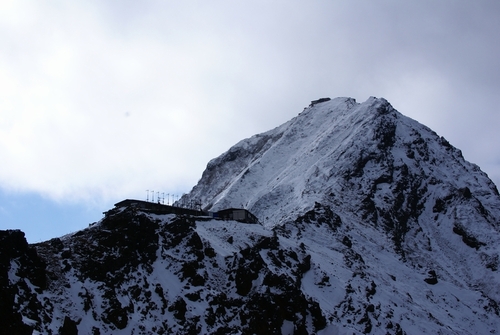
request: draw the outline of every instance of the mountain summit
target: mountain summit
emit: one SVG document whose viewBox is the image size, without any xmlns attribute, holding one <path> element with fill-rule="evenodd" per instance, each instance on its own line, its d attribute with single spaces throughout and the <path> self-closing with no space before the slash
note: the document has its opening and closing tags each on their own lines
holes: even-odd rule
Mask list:
<svg viewBox="0 0 500 335">
<path fill-rule="evenodd" d="M 201 204 L 201 210 L 189 210 L 132 200 L 121 201 L 97 224 L 74 234 L 29 246 L 20 231 L 0 231 L 0 329 L 25 334 L 45 333 L 78 334 L 353 334 L 473 334 L 496 333 L 500 327 L 500 277 L 498 272 L 500 247 L 500 197 L 495 185 L 479 167 L 464 160 L 460 151 L 430 129 L 396 111 L 386 100 L 373 97 L 361 104 L 349 98 L 315 100 L 296 117 L 277 128 L 241 141 L 217 158 L 210 161 L 199 183 L 177 203 Z M 253 219 L 243 223 L 218 214 L 237 212 L 240 208 Z"/>
<path fill-rule="evenodd" d="M 340 98 L 313 103 L 295 118 L 277 128 L 241 141 L 219 157 L 210 161 L 200 181 L 183 200 L 199 203 L 207 210 L 217 210 L 228 207 L 245 208 L 254 213 L 266 227 L 272 228 L 294 220 L 318 204 L 327 207 L 337 214 L 342 221 L 375 227 L 384 232 L 391 238 L 397 251 L 404 257 L 415 240 L 426 239 L 437 234 L 445 236 L 450 229 L 469 232 L 480 240 L 488 241 L 496 235 L 500 218 L 500 198 L 496 186 L 479 167 L 464 160 L 460 151 L 430 129 L 396 111 L 386 100 L 372 97 L 360 104 L 349 98 Z"/>
<path fill-rule="evenodd" d="M 430 206 L 455 190 L 468 188 L 474 189 L 478 197 L 475 201 L 493 206 L 498 214 L 498 191 L 490 179 L 476 166 L 465 161 L 459 151 L 430 129 L 396 111 L 386 100 L 372 97 L 360 104 L 349 98 L 338 98 L 309 106 L 295 118 L 272 130 L 241 141 L 217 158 L 210 161 L 200 181 L 183 200 L 200 202 L 205 210 L 216 210 L 229 207 L 246 208 L 258 216 L 266 227 L 272 227 L 294 219 L 317 202 L 339 209 L 341 213 L 362 214 L 370 217 L 370 221 L 386 226 L 403 224 L 402 230 L 406 230 L 407 222 L 418 218 Z M 399 217 L 393 217 L 399 211 Z"/>
</svg>

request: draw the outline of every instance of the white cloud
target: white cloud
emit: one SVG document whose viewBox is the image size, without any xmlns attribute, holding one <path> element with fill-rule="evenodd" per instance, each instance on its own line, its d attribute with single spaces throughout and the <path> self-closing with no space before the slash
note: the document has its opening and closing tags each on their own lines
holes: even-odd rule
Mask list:
<svg viewBox="0 0 500 335">
<path fill-rule="evenodd" d="M 479 164 L 485 163 L 490 171 L 497 170 L 500 151 L 488 144 L 500 140 L 495 127 L 498 116 L 495 98 L 499 88 L 496 39 L 498 7 L 459 2 L 456 8 L 448 3 L 355 2 L 348 4 L 313 2 L 256 2 L 246 4 L 229 1 L 176 3 L 159 1 L 136 2 L 46 2 L 2 2 L 0 42 L 5 46 L 0 53 L 0 156 L 5 164 L 0 165 L 0 184 L 2 188 L 36 192 L 55 199 L 72 199 L 76 201 L 96 201 L 142 195 L 147 187 L 176 192 L 188 191 L 198 179 L 207 162 L 243 138 L 274 127 L 296 115 L 310 100 L 325 96 L 350 96 L 363 100 L 372 95 L 385 97 L 399 110 L 436 130 L 465 151 L 466 157 Z"/>
</svg>

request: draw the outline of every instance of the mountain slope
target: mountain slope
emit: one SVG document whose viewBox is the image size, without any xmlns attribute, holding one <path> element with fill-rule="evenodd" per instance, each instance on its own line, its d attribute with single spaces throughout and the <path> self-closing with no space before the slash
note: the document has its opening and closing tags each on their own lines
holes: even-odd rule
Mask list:
<svg viewBox="0 0 500 335">
<path fill-rule="evenodd" d="M 352 207 L 342 201 L 348 191 L 350 200 L 366 197 L 352 185 L 359 186 L 363 192 L 377 185 L 394 184 L 399 175 L 418 174 L 419 180 L 412 183 L 424 183 L 426 177 L 440 181 L 439 189 L 471 187 L 477 189 L 479 200 L 495 207 L 498 212 L 498 192 L 495 186 L 478 167 L 463 160 L 460 152 L 428 128 L 394 110 L 386 100 L 371 98 L 360 105 L 350 98 L 337 98 L 305 109 L 299 116 L 270 131 L 239 142 L 225 153 L 209 162 L 199 182 L 185 198 L 200 202 L 207 211 L 231 207 L 244 207 L 256 214 L 266 226 L 274 226 L 313 206 L 315 201 L 337 203 L 345 210 Z M 387 206 L 393 199 L 386 201 L 376 198 L 377 205 Z M 379 190 L 374 195 L 382 195 L 383 191 Z"/>
<path fill-rule="evenodd" d="M 210 162 L 200 181 L 185 198 L 199 202 L 209 210 L 227 207 L 245 207 L 254 213 L 266 227 L 272 227 L 291 221 L 313 207 L 316 202 L 328 207 L 344 221 L 361 229 L 370 226 L 384 233 L 392 242 L 394 249 L 414 266 L 423 266 L 439 271 L 451 280 L 485 288 L 496 301 L 500 300 L 497 274 L 489 269 L 498 267 L 500 199 L 496 186 L 477 166 L 464 160 L 460 151 L 428 128 L 396 111 L 386 100 L 372 97 L 360 105 L 350 98 L 340 98 L 310 106 L 295 118 L 273 130 L 239 142 L 224 154 Z M 484 265 L 479 270 L 470 272 L 478 264 Z"/>
<path fill-rule="evenodd" d="M 77 233 L 34 245 L 28 245 L 20 231 L 0 231 L 0 332 L 26 334 L 262 334 L 475 334 L 496 333 L 500 327 L 499 242 L 500 198 L 496 187 L 478 167 L 464 160 L 460 151 L 426 127 L 400 114 L 384 99 L 371 98 L 360 104 L 347 97 L 313 103 L 294 119 L 270 131 L 239 142 L 227 152 L 209 162 L 198 184 L 179 202 L 202 203 L 205 210 L 245 207 L 260 219 L 260 225 L 218 220 L 209 217 L 166 214 L 157 204 L 148 209 L 126 202 L 109 211 L 100 222 Z"/>
</svg>

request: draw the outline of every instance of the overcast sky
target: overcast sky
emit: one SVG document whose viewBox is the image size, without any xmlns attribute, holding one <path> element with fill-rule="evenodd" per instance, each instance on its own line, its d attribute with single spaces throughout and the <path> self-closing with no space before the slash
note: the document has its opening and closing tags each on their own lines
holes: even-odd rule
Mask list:
<svg viewBox="0 0 500 335">
<path fill-rule="evenodd" d="M 200 177 L 208 161 L 224 152 L 239 140 L 273 128 L 295 116 L 315 98 L 349 96 L 363 103 L 369 96 L 384 97 L 400 112 L 428 126 L 462 150 L 466 159 L 479 165 L 498 185 L 500 181 L 500 106 L 500 4 L 499 0 L 339 1 L 217 1 L 57 1 L 1 0 L 0 10 L 0 229 L 18 228 L 25 231 L 29 242 L 37 242 L 78 230 L 103 217 L 101 213 L 126 198 L 146 199 L 146 189 L 179 195 L 190 191 Z"/>
</svg>

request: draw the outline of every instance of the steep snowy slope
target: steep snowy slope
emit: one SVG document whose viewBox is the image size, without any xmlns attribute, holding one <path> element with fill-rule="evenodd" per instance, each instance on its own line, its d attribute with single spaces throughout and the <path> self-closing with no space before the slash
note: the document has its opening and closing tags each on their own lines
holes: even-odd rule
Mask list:
<svg viewBox="0 0 500 335">
<path fill-rule="evenodd" d="M 165 213 L 160 206 L 136 207 L 131 201 L 110 210 L 102 221 L 80 232 L 34 245 L 28 245 L 21 231 L 0 231 L 0 334 L 412 334 L 496 334 L 500 328 L 500 277 L 498 272 L 500 247 L 500 198 L 496 187 L 478 167 L 465 161 L 458 150 L 426 127 L 400 114 L 384 99 L 371 98 L 361 104 L 344 97 L 311 105 L 292 120 L 275 129 L 242 141 L 209 163 L 200 181 L 182 201 L 201 202 L 206 210 L 212 211 L 232 207 L 246 207 L 260 219 L 260 225 Z"/>
<path fill-rule="evenodd" d="M 495 303 L 500 301 L 500 279 L 497 271 L 499 262 L 499 244 L 500 199 L 496 186 L 477 166 L 464 160 L 460 151 L 428 128 L 396 111 L 386 100 L 372 97 L 360 105 L 350 98 L 339 98 L 310 106 L 295 118 L 275 129 L 239 142 L 227 152 L 210 162 L 200 181 L 186 197 L 202 203 L 207 210 L 228 207 L 243 207 L 252 211 L 267 228 L 283 225 L 315 207 L 315 202 L 334 212 L 356 235 L 369 237 L 367 230 L 377 232 L 381 237 L 373 240 L 374 248 L 393 248 L 404 264 L 425 274 L 429 271 L 439 274 L 439 278 L 459 287 L 463 287 L 481 292 Z M 361 245 L 369 244 L 365 238 Z"/>
<path fill-rule="evenodd" d="M 290 121 L 272 130 L 241 141 L 219 157 L 209 162 L 200 181 L 185 198 L 200 202 L 207 211 L 231 207 L 244 207 L 256 214 L 266 226 L 273 226 L 294 218 L 306 209 L 311 209 L 316 201 L 337 204 L 345 211 L 356 212 L 360 209 L 352 205 L 354 199 L 360 204 L 373 187 L 377 187 L 371 200 L 384 207 L 390 206 L 394 201 L 383 197 L 389 191 L 386 187 L 399 182 L 399 176 L 414 175 L 420 177 L 409 185 L 414 189 L 417 183 L 426 184 L 426 177 L 439 184 L 435 189 L 437 198 L 449 193 L 448 187 L 459 189 L 467 187 L 474 188 L 480 201 L 495 207 L 499 212 L 498 193 L 495 186 L 478 167 L 463 160 L 460 152 L 428 128 L 394 110 L 386 100 L 372 97 L 360 105 L 350 98 L 338 98 L 311 106 Z"/>
</svg>

